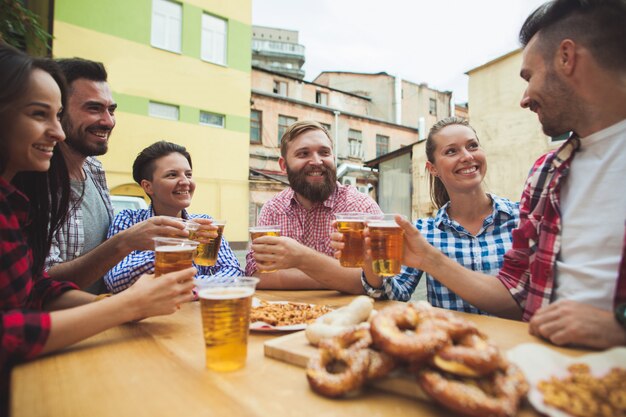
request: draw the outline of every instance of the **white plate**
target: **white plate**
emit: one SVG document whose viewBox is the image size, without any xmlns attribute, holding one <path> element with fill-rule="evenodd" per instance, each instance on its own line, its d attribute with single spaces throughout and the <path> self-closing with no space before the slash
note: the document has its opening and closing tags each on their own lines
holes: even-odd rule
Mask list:
<svg viewBox="0 0 626 417">
<path fill-rule="evenodd" d="M 597 377 L 603 376 L 613 367 L 624 367 L 626 363 L 626 348 L 615 348 L 602 352 L 589 354 L 577 357 L 566 356 L 544 346 L 536 344 L 529 343 L 517 346 L 507 352 L 508 359 L 519 367 L 524 373 L 530 385 L 528 397 L 529 401 L 538 411 L 552 417 L 571 417 L 568 413 L 544 404 L 541 392 L 536 388 L 539 381 L 548 379 L 553 376 L 563 378 L 569 375 L 567 368 L 571 363 L 584 363 L 589 365 L 592 374 Z"/>
<path fill-rule="evenodd" d="M 264 322 L 254 322 L 249 325 L 250 330 L 254 331 L 265 332 L 287 332 L 298 331 L 306 329 L 307 324 L 300 324 L 284 326 L 274 326 Z M 261 300 L 255 297 L 252 300 L 252 307 L 257 307 L 261 305 Z M 289 304 L 289 302 L 285 301 L 268 301 L 269 304 Z M 305 304 L 303 303 L 291 303 L 294 304 Z M 314 306 L 313 303 L 309 305 Z"/>
</svg>

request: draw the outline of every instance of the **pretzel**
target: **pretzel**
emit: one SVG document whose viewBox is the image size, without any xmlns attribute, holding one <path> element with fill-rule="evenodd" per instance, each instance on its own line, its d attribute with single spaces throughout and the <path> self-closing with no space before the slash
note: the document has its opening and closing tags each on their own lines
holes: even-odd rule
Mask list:
<svg viewBox="0 0 626 417">
<path fill-rule="evenodd" d="M 456 376 L 431 370 L 422 371 L 418 376 L 418 382 L 425 392 L 432 398 L 444 406 L 466 416 L 473 417 L 511 417 L 515 416 L 520 399 L 528 392 L 528 386 L 522 372 L 515 366 L 510 364 L 503 370 L 499 370 L 486 377 L 480 379 L 470 378 L 460 379 Z"/>
<path fill-rule="evenodd" d="M 457 375 L 469 377 L 479 377 L 491 373 L 500 367 L 501 361 L 501 357 L 497 348 L 493 345 L 486 341 L 486 337 L 479 333 L 468 333 L 456 338 L 452 338 L 452 342 L 441 349 L 433 357 L 432 362 L 436 367 L 444 371 Z"/>
</svg>

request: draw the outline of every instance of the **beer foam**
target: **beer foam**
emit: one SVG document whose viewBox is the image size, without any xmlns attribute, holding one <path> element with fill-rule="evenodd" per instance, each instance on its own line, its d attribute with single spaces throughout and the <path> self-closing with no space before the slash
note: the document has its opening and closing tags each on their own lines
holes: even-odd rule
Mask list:
<svg viewBox="0 0 626 417">
<path fill-rule="evenodd" d="M 177 252 L 188 251 L 192 251 L 196 249 L 194 246 L 185 246 L 171 245 L 169 246 L 159 246 L 156 250 L 156 251 L 161 252 Z"/>
<path fill-rule="evenodd" d="M 254 293 L 254 288 L 246 287 L 215 287 L 213 288 L 207 288 L 200 290 L 198 294 L 199 298 L 214 300 L 234 299 L 239 298 L 244 298 L 252 296 Z"/>
<path fill-rule="evenodd" d="M 400 228 L 400 227 L 397 223 L 393 222 L 370 222 L 372 221 L 368 222 L 368 227 L 385 228 Z"/>
</svg>

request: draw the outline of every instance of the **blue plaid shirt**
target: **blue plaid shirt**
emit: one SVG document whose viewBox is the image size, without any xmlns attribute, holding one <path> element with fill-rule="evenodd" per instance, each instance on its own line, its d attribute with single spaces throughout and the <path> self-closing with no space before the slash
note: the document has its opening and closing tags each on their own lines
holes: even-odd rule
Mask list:
<svg viewBox="0 0 626 417">
<path fill-rule="evenodd" d="M 104 280 L 109 291 L 117 293 L 131 286 L 143 273 L 153 273 L 155 257 L 154 251 L 133 251 L 105 275 Z M 198 270 L 197 279 L 205 276 L 218 274 L 222 276 L 243 276 L 243 271 L 236 257 L 225 238 L 223 237 L 215 266 L 195 266 Z M 108 238 L 130 227 L 155 215 L 152 205 L 147 209 L 131 210 L 124 210 L 117 214 L 107 234 Z M 183 209 L 182 218 L 202 218 L 211 219 L 211 217 L 203 214 L 199 215 L 189 214 Z"/>
<path fill-rule="evenodd" d="M 448 203 L 439 209 L 435 217 L 418 219 L 415 226 L 429 243 L 465 267 L 491 275 L 497 275 L 502 263 L 504 254 L 512 245 L 512 230 L 516 228 L 519 220 L 519 204 L 490 194 L 493 204 L 493 212 L 484 221 L 481 229 L 475 237 L 458 223 L 450 219 L 447 213 Z M 403 266 L 400 275 L 384 279 L 381 288 L 372 288 L 362 275 L 362 282 L 365 290 L 372 298 L 408 301 L 422 277 L 423 271 Z M 478 314 L 486 314 L 465 301 L 430 275 L 426 273 L 428 301 L 434 306 L 454 310 Z"/>
</svg>

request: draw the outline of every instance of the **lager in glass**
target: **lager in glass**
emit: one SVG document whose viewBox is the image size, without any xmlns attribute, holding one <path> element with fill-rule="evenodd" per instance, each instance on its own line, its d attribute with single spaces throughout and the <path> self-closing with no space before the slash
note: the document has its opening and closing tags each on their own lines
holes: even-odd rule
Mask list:
<svg viewBox="0 0 626 417">
<path fill-rule="evenodd" d="M 197 236 L 197 231 L 190 232 L 190 238 L 199 242 L 196 256 L 194 261 L 197 265 L 206 266 L 214 266 L 216 263 L 222 239 L 224 229 L 226 221 L 220 220 L 214 220 L 212 224 L 218 227 L 217 232 L 218 236 L 214 238 L 204 238 Z"/>
<path fill-rule="evenodd" d="M 152 239 L 155 241 L 155 268 L 154 272 L 155 276 L 159 276 L 163 274 L 188 268 L 192 266 L 192 262 L 196 252 L 197 242 L 185 239 L 156 237 Z"/>
<path fill-rule="evenodd" d="M 281 227 L 278 225 L 270 225 L 268 226 L 260 226 L 250 227 L 249 232 L 250 230 L 251 242 L 258 238 L 264 236 L 281 236 Z M 258 272 L 265 273 L 275 272 L 277 270 L 264 270 Z M 258 262 L 259 265 L 263 265 L 262 263 Z"/>
<path fill-rule="evenodd" d="M 240 277 L 235 279 L 211 281 L 196 280 L 201 309 L 203 332 L 205 344 L 206 368 L 222 372 L 236 370 L 245 366 L 247 354 L 247 341 L 249 326 L 251 302 L 258 278 Z"/>
<path fill-rule="evenodd" d="M 395 221 L 395 214 L 385 214 L 368 216 L 367 221 L 367 226 L 369 229 L 370 245 L 372 258 L 372 265 L 374 272 L 380 276 L 393 276 L 399 274 L 401 270 L 401 266 L 403 250 L 403 231 Z"/>
<path fill-rule="evenodd" d="M 345 244 L 344 248 L 341 252 L 340 265 L 346 267 L 362 267 L 364 262 L 364 240 L 365 218 L 366 214 L 362 213 L 347 212 L 345 213 L 336 213 L 336 227 L 339 232 L 343 234 L 343 241 Z"/>
</svg>

